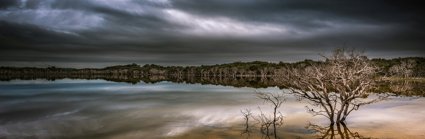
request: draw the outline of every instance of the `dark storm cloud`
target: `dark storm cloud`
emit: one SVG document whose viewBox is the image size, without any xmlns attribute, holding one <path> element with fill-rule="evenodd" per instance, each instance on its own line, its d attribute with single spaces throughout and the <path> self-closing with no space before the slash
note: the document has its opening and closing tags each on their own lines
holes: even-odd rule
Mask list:
<svg viewBox="0 0 425 139">
<path fill-rule="evenodd" d="M 303 22 L 310 22 L 316 20 L 343 20 L 355 22 L 366 22 L 383 23 L 388 24 L 388 22 L 415 23 L 418 21 L 423 21 L 424 19 L 420 13 L 424 11 L 421 5 L 413 2 L 415 1 L 406 2 L 389 0 L 359 1 L 349 1 L 345 0 L 335 1 L 329 0 L 325 1 L 297 0 L 267 1 L 269 0 L 234 0 L 230 1 L 222 0 L 206 0 L 200 3 L 195 0 L 181 0 L 181 2 L 177 4 L 177 6 L 198 13 L 212 15 L 223 15 L 232 16 L 236 18 L 241 18 L 270 21 L 297 21 L 297 19 L 310 19 Z"/>
<path fill-rule="evenodd" d="M 18 1 L 14 0 L 4 0 L 0 1 L 0 9 L 6 8 L 14 6 L 18 4 Z"/>
<path fill-rule="evenodd" d="M 115 64 L 137 63 L 141 64 L 152 63 L 168 65 L 190 65 L 211 64 L 238 61 L 295 61 L 307 58 L 313 59 L 318 58 L 317 54 L 326 52 L 337 47 L 353 47 L 365 51 L 372 57 L 424 56 L 425 50 L 422 48 L 425 40 L 423 11 L 418 4 L 394 1 L 325 1 L 287 0 L 204 0 L 202 2 L 195 0 L 121 0 L 5 0 L 0 2 L 0 65 L 13 66 L 42 66 L 51 65 L 81 67 L 98 67 Z"/>
</svg>

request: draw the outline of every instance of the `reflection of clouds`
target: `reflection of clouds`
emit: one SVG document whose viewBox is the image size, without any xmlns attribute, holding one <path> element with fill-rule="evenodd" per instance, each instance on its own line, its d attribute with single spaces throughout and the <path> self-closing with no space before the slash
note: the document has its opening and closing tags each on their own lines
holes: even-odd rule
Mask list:
<svg viewBox="0 0 425 139">
<path fill-rule="evenodd" d="M 67 83 L 71 84 L 76 83 L 107 83 L 108 81 L 103 80 L 99 79 L 93 80 L 81 80 L 63 79 L 53 81 L 49 81 L 45 79 L 37 79 L 35 80 L 18 80 L 4 81 L 0 81 L 0 84 L 8 85 L 15 84 L 28 84 L 32 85 L 39 84 L 60 84 Z"/>
<path fill-rule="evenodd" d="M 425 99 L 423 98 L 418 99 L 400 98 L 394 98 L 396 99 L 392 99 L 389 101 L 385 101 L 381 102 L 378 104 L 372 104 L 361 109 L 357 112 L 352 114 L 350 119 L 353 120 L 390 120 L 402 119 L 407 120 L 413 118 L 418 118 L 423 119 L 423 115 L 425 114 L 425 109 L 424 111 L 423 106 L 425 106 Z M 382 117 L 386 117 L 387 118 L 382 118 Z M 406 116 L 408 117 L 410 118 L 406 118 Z M 388 118 L 390 119 L 385 119 Z"/>
<path fill-rule="evenodd" d="M 102 128 L 102 124 L 100 121 L 93 119 L 88 120 L 88 117 L 72 116 L 74 117 L 55 117 L 47 119 L 40 119 L 32 121 L 26 121 L 14 123 L 12 122 L 0 125 L 0 138 L 3 138 L 4 136 L 8 137 L 8 136 L 16 138 L 44 138 L 61 137 L 63 138 L 69 136 L 77 136 L 81 135 L 86 134 L 90 131 L 94 131 L 98 130 Z M 79 127 L 77 128 L 69 128 L 71 127 Z"/>
<path fill-rule="evenodd" d="M 233 123 L 241 120 L 240 113 L 240 109 L 244 107 L 242 106 L 237 107 L 227 106 L 222 106 L 224 107 L 218 106 L 220 107 L 206 108 L 207 109 L 201 108 L 197 110 L 186 112 L 183 114 L 189 115 L 196 118 L 197 119 L 195 122 L 202 125 L 206 125 L 223 124 Z"/>
<path fill-rule="evenodd" d="M 50 116 L 46 116 L 49 117 L 54 117 L 65 116 L 73 114 L 78 112 L 82 109 L 77 109 L 73 110 L 64 112 L 57 113 Z"/>
<path fill-rule="evenodd" d="M 178 135 L 183 134 L 189 131 L 197 128 L 208 127 L 226 127 L 231 126 L 243 120 L 240 113 L 240 109 L 244 108 L 244 106 L 228 106 L 206 107 L 202 106 L 194 109 L 183 109 L 179 111 L 178 116 L 183 117 L 187 117 L 187 120 L 174 122 L 168 125 L 165 128 L 166 131 L 164 135 L 167 136 L 174 136 Z"/>
<path fill-rule="evenodd" d="M 109 134 L 113 138 L 135 138 L 144 137 L 148 138 L 177 136 L 190 133 L 206 127 L 217 128 L 227 128 L 233 126 L 238 126 L 243 123 L 243 118 L 240 112 L 241 109 L 250 108 L 254 114 L 259 113 L 257 106 L 260 106 L 263 112 L 267 113 L 271 112 L 271 107 L 264 104 L 259 100 L 255 98 L 254 91 L 265 92 L 280 92 L 279 88 L 256 89 L 194 84 L 178 84 L 167 82 L 163 82 L 155 84 L 146 84 L 142 83 L 134 85 L 96 80 L 58 80 L 54 82 L 46 81 L 18 81 L 10 82 L 10 85 L 28 85 L 34 95 L 49 92 L 49 94 L 32 96 L 25 99 L 18 99 L 19 94 L 14 94 L 4 90 L 0 90 L 1 96 L 6 93 L 10 96 L 17 97 L 17 99 L 6 99 L 0 103 L 0 113 L 4 117 L 0 117 L 1 122 L 5 116 L 4 112 L 15 110 L 20 110 L 31 114 L 24 116 L 25 119 L 14 118 L 14 120 L 0 126 L 0 138 L 4 136 L 33 136 L 43 138 L 59 137 L 65 135 L 72 137 L 80 137 L 87 134 Z M 353 113 L 347 120 L 349 128 L 363 135 L 378 137 L 385 137 L 416 138 L 425 132 L 425 126 L 420 124 L 425 122 L 425 109 L 425 98 L 414 99 L 400 97 L 365 106 Z M 320 124 L 328 124 L 328 119 L 317 117 L 312 118 L 306 111 L 305 107 L 306 103 L 302 101 L 297 101 L 293 96 L 287 95 L 287 100 L 280 110 L 285 117 L 283 130 L 305 134 L 302 129 L 308 121 Z M 68 90 L 68 92 L 61 92 L 51 93 L 56 89 Z M 37 108 L 48 112 L 29 111 Z M 5 87 L 8 83 L 4 82 L 1 87 Z M 23 103 L 11 103 L 18 100 Z M 28 106 L 38 106 L 33 108 Z"/>
<path fill-rule="evenodd" d="M 377 137 L 386 138 L 384 137 L 401 138 L 418 138 L 412 135 L 417 135 L 421 133 L 425 133 L 425 125 L 419 123 L 425 123 L 425 109 L 422 107 L 425 106 L 425 99 L 423 98 L 418 99 L 400 98 L 395 98 L 388 101 L 384 101 L 376 104 L 372 104 L 361 109 L 355 113 L 352 114 L 348 120 L 350 127 L 357 128 L 358 131 L 364 134 L 372 134 Z M 398 131 L 403 131 L 403 134 L 402 134 Z"/>
<path fill-rule="evenodd" d="M 184 133 L 190 130 L 191 128 L 187 125 L 173 125 L 169 127 L 172 127 L 169 132 L 166 133 L 165 136 L 176 136 Z M 193 126 L 192 128 L 194 128 Z"/>
<path fill-rule="evenodd" d="M 190 133 L 190 131 L 198 128 L 209 127 L 224 128 L 233 126 L 238 125 L 243 122 L 243 118 L 240 112 L 241 109 L 250 108 L 253 114 L 256 115 L 260 113 L 259 106 L 266 115 L 272 116 L 272 109 L 269 105 L 262 103 L 262 101 L 256 98 L 253 94 L 250 98 L 245 98 L 252 102 L 247 104 L 233 105 L 223 105 L 219 103 L 215 104 L 215 106 L 200 106 L 189 108 L 181 108 L 178 112 L 180 117 L 188 117 L 183 121 L 177 121 L 174 123 L 167 125 L 165 129 L 166 131 L 164 135 L 167 136 L 176 136 L 187 133 Z M 287 98 L 288 100 L 280 110 L 285 117 L 284 121 L 286 125 L 292 126 L 290 130 L 298 129 L 302 129 L 303 126 L 302 123 L 306 123 L 306 119 L 312 118 L 309 114 L 305 113 L 304 104 L 297 102 L 294 97 L 288 96 Z M 268 90 L 273 91 L 273 88 L 268 88 L 263 90 Z"/>
</svg>

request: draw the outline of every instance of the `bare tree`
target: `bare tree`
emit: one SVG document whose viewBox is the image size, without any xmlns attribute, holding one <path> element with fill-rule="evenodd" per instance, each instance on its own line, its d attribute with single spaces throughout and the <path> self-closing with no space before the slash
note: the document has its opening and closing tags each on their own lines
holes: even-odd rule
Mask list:
<svg viewBox="0 0 425 139">
<path fill-rule="evenodd" d="M 273 109 L 273 113 L 271 114 L 267 114 L 263 113 L 263 112 L 259 106 L 258 108 L 260 112 L 257 116 L 252 116 L 253 115 L 250 109 L 241 110 L 241 112 L 244 118 L 245 122 L 245 130 L 241 133 L 244 134 L 248 134 L 249 137 L 250 129 L 249 119 L 252 117 L 257 123 L 252 125 L 255 127 L 259 124 L 260 133 L 262 134 L 262 138 L 265 138 L 270 139 L 270 138 L 272 134 L 275 139 L 278 139 L 277 132 L 277 128 L 283 125 L 283 119 L 284 117 L 280 111 L 278 110 L 282 105 L 285 100 L 283 93 L 269 93 L 257 92 L 256 94 L 257 98 L 261 99 L 262 100 L 267 104 L 271 104 L 271 105 Z"/>
<path fill-rule="evenodd" d="M 277 139 L 277 128 L 282 125 L 283 125 L 283 116 L 278 110 L 282 105 L 285 100 L 283 94 L 279 93 L 266 93 L 258 92 L 257 95 L 258 98 L 263 100 L 265 102 L 263 103 L 268 103 L 272 105 L 273 109 L 273 113 L 271 118 L 269 118 L 266 116 L 261 112 L 260 117 L 259 115 L 262 125 L 265 124 L 267 131 L 267 136 L 269 133 L 269 129 L 270 123 L 273 127 L 273 134 L 275 139 Z"/>
<path fill-rule="evenodd" d="M 250 126 L 249 121 L 250 123 L 250 118 L 252 117 L 252 113 L 250 109 L 243 109 L 245 110 L 241 110 L 241 112 L 244 118 L 245 124 L 245 128 L 243 132 L 241 133 L 243 134 L 247 134 L 249 136 L 251 132 Z"/>
<path fill-rule="evenodd" d="M 416 65 L 416 61 L 414 60 L 404 60 L 399 64 L 395 65 L 391 67 L 390 67 L 389 71 L 391 75 L 396 76 L 398 76 L 406 78 L 413 76 L 413 70 Z"/>
<path fill-rule="evenodd" d="M 321 115 L 329 118 L 331 124 L 344 122 L 347 117 L 352 111 L 357 110 L 363 105 L 372 103 L 384 98 L 382 96 L 372 100 L 366 99 L 369 95 L 374 83 L 374 78 L 377 68 L 360 52 L 352 50 L 348 51 L 343 49 L 336 49 L 330 57 L 323 56 L 327 60 L 321 63 L 311 63 L 311 65 L 304 69 L 294 68 L 288 69 L 287 76 L 283 77 L 288 81 L 288 87 L 292 93 L 302 99 L 304 98 L 310 100 L 311 104 L 320 108 L 319 110 L 308 107 L 308 111 L 314 115 Z"/>
<path fill-rule="evenodd" d="M 260 125 L 260 131 L 264 138 L 270 139 L 270 135 L 272 135 L 272 133 L 270 131 L 270 127 L 271 127 L 273 123 L 273 119 L 267 115 L 262 112 L 261 108 L 259 108 L 260 112 L 260 113 L 255 119 Z M 276 139 L 276 137 L 274 138 Z"/>
</svg>

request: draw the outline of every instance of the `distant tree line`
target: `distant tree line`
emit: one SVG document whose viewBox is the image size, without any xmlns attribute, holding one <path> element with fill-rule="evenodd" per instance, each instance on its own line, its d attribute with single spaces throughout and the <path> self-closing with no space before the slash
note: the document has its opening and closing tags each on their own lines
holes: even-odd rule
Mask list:
<svg viewBox="0 0 425 139">
<path fill-rule="evenodd" d="M 249 62 L 237 62 L 225 64 L 194 66 L 162 66 L 153 64 L 149 64 L 141 66 L 136 64 L 120 65 L 103 68 L 85 68 L 81 69 L 69 68 L 60 68 L 52 66 L 45 68 L 23 67 L 0 67 L 0 76 L 15 75 L 62 75 L 66 76 L 89 75 L 97 76 L 101 75 L 106 76 L 118 76 L 123 75 L 135 78 L 142 78 L 148 76 L 157 75 L 169 77 L 188 77 L 186 76 L 195 77 L 224 77 L 228 78 L 245 77 L 278 77 L 285 76 L 285 74 L 289 68 L 296 68 L 303 69 L 309 67 L 310 65 L 323 64 L 327 62 L 308 60 L 298 62 L 292 63 L 286 63 L 282 62 L 276 63 L 263 62 L 259 61 Z M 408 57 L 406 58 L 384 59 L 371 59 L 370 62 L 377 66 L 379 69 L 377 76 L 386 77 L 425 77 L 425 58 L 419 57 Z"/>
</svg>

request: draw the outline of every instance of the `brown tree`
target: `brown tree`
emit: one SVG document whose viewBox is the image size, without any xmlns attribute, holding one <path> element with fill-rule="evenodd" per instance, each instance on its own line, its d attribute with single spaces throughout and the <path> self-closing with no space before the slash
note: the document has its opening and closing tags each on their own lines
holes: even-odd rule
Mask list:
<svg viewBox="0 0 425 139">
<path fill-rule="evenodd" d="M 323 56 L 326 60 L 320 63 L 312 63 L 304 69 L 296 68 L 291 68 L 287 70 L 287 76 L 284 76 L 288 82 L 288 87 L 292 93 L 302 99 L 307 99 L 312 102 L 312 106 L 320 108 L 318 110 L 307 106 L 308 111 L 314 115 L 321 115 L 329 118 L 331 124 L 344 122 L 348 115 L 353 111 L 359 109 L 360 106 L 378 101 L 384 98 L 383 96 L 373 99 L 366 99 L 369 95 L 374 83 L 374 78 L 377 68 L 360 52 L 352 50 L 348 51 L 343 49 L 336 49 L 330 57 Z"/>
</svg>

